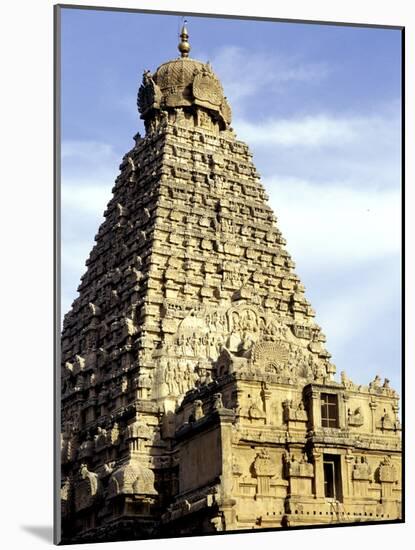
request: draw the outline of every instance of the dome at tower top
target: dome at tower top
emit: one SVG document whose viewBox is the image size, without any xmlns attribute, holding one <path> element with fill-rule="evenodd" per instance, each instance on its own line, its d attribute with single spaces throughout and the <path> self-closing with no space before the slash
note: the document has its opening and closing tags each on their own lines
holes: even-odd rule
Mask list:
<svg viewBox="0 0 415 550">
<path fill-rule="evenodd" d="M 154 79 L 162 91 L 168 91 L 168 89 L 175 86 L 180 87 L 185 87 L 192 84 L 196 74 L 203 71 L 203 68 L 207 66 L 203 62 L 187 57 L 183 57 L 171 60 L 160 65 L 153 76 Z"/>
<path fill-rule="evenodd" d="M 166 62 L 159 66 L 153 74 L 149 71 L 145 71 L 143 75 L 143 81 L 138 93 L 138 106 L 141 117 L 145 120 L 154 116 L 155 111 L 167 111 L 177 108 L 185 108 L 200 107 L 206 109 L 221 122 L 224 129 L 231 123 L 231 110 L 224 94 L 222 86 L 218 78 L 214 73 L 209 62 L 205 63 L 189 57 L 190 46 L 186 27 L 184 26 L 180 35 L 181 39 L 178 48 L 181 53 L 181 57 Z"/>
</svg>

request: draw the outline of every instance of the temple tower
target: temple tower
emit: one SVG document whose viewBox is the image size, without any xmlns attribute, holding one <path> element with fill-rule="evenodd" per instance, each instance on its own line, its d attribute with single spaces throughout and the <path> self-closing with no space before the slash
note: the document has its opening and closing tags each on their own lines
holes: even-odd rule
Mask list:
<svg viewBox="0 0 415 550">
<path fill-rule="evenodd" d="M 231 125 L 231 111 L 220 82 L 209 65 L 190 58 L 187 29 L 183 26 L 179 47 L 180 57 L 163 64 L 152 74 L 146 70 L 138 94 L 138 107 L 145 126 L 145 137 L 136 136 L 134 147 L 124 156 L 116 182 L 75 300 L 64 320 L 62 339 L 62 493 L 63 539 L 68 542 L 138 538 L 320 523 L 393 520 L 400 517 L 400 444 L 397 393 L 377 377 L 368 386 L 356 385 L 343 372 L 339 383 L 334 380 L 335 368 L 326 349 L 324 338 L 286 248 L 247 145 L 237 139 Z"/>
</svg>

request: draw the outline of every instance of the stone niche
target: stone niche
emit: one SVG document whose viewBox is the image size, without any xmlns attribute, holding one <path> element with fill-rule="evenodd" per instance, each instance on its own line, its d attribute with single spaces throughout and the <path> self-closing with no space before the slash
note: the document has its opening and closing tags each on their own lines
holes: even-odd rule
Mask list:
<svg viewBox="0 0 415 550">
<path fill-rule="evenodd" d="M 221 443 L 220 432 L 218 428 L 213 428 L 195 435 L 191 439 L 185 440 L 180 443 L 179 476 L 179 492 L 183 493 L 187 491 L 197 489 L 214 481 L 222 474 L 222 466 Z M 207 449 L 209 449 L 209 453 L 207 457 Z"/>
</svg>

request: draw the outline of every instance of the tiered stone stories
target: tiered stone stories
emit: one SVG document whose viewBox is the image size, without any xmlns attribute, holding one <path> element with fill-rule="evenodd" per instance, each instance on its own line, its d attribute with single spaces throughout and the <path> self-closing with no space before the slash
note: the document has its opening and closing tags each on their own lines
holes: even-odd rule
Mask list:
<svg viewBox="0 0 415 550">
<path fill-rule="evenodd" d="M 377 377 L 369 386 L 357 386 L 342 372 L 341 382 L 334 381 L 335 368 L 293 265 L 247 146 L 236 138 L 230 126 L 231 112 L 220 83 L 209 65 L 188 58 L 187 30 L 182 29 L 181 58 L 162 64 L 153 76 L 146 70 L 137 101 L 147 132 L 125 156 L 82 280 L 77 298 L 65 318 L 62 339 L 62 493 L 63 539 L 68 542 L 153 537 L 306 524 L 396 519 L 400 518 L 400 431 L 397 393 Z"/>
</svg>

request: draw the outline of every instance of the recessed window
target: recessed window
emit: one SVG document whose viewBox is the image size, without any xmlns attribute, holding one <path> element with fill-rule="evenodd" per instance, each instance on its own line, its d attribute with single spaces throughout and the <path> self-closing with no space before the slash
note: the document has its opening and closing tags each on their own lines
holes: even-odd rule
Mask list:
<svg viewBox="0 0 415 550">
<path fill-rule="evenodd" d="M 334 428 L 338 427 L 338 406 L 337 395 L 333 394 L 327 394 L 321 393 L 321 418 L 323 427 L 330 427 Z"/>
</svg>

